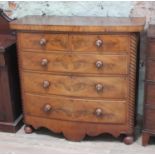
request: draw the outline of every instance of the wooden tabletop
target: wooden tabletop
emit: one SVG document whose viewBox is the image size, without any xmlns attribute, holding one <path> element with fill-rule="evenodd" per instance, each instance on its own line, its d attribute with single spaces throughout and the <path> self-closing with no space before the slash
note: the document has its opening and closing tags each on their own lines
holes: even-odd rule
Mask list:
<svg viewBox="0 0 155 155">
<path fill-rule="evenodd" d="M 138 32 L 143 30 L 144 28 L 145 22 L 145 18 L 141 17 L 130 18 L 122 17 L 124 18 L 119 17 L 115 18 L 109 17 L 89 17 L 69 16 L 27 16 L 20 19 L 13 21 L 10 25 L 11 29 L 18 30 L 33 30 L 33 31 L 37 30 L 44 31 L 54 31 L 67 32 L 65 31 L 72 32 Z"/>
</svg>

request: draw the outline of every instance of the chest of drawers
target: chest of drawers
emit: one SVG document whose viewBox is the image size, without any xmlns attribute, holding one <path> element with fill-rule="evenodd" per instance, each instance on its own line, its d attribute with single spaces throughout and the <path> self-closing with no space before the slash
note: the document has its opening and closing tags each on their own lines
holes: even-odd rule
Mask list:
<svg viewBox="0 0 155 155">
<path fill-rule="evenodd" d="M 22 94 L 25 125 L 25 133 L 31 133 L 33 128 L 45 127 L 57 133 L 63 133 L 66 138 L 70 140 L 78 141 L 83 139 L 85 135 L 94 136 L 104 133 L 109 133 L 117 137 L 121 134 L 127 135 L 124 139 L 125 143 L 132 143 L 133 139 L 134 127 L 135 97 L 137 51 L 139 32 L 143 30 L 144 22 L 144 18 L 107 18 L 85 17 L 70 17 L 28 16 L 11 23 L 11 28 L 17 30 L 18 40 L 18 54 L 20 74 L 20 79 L 22 87 Z"/>
<path fill-rule="evenodd" d="M 151 136 L 155 135 L 155 24 L 150 24 L 150 25 L 148 29 L 147 36 L 147 44 L 146 57 L 146 61 L 145 65 L 146 69 L 145 78 L 145 91 L 144 108 L 144 115 L 143 128 L 143 132 L 142 136 L 143 144 L 144 146 L 148 144 L 150 137 Z"/>
</svg>

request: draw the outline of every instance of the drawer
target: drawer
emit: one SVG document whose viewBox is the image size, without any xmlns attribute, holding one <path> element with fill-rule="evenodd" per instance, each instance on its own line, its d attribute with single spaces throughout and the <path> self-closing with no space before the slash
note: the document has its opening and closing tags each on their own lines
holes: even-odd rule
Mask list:
<svg viewBox="0 0 155 155">
<path fill-rule="evenodd" d="M 64 72 L 79 73 L 85 73 L 90 74 L 88 73 L 103 74 L 127 74 L 128 72 L 128 59 L 127 55 L 102 55 L 96 54 L 98 55 L 88 54 L 79 54 L 59 53 L 42 54 L 44 53 L 35 53 L 23 52 L 22 51 L 21 56 L 22 61 L 21 62 L 24 69 L 30 69 L 40 71 Z"/>
<path fill-rule="evenodd" d="M 147 61 L 146 72 L 146 76 L 147 80 L 155 81 L 155 61 L 151 60 L 149 60 Z"/>
<path fill-rule="evenodd" d="M 67 49 L 68 47 L 68 35 L 66 34 L 47 34 L 41 33 L 43 34 L 29 33 L 21 33 L 19 34 L 20 40 L 20 46 L 22 49 L 33 50 L 40 50 L 44 52 L 49 51 L 55 50 L 58 51 L 63 51 Z"/>
<path fill-rule="evenodd" d="M 145 108 L 144 117 L 144 128 L 150 130 L 155 131 L 155 109 L 149 108 Z"/>
<path fill-rule="evenodd" d="M 129 48 L 129 36 L 127 35 L 71 35 L 70 38 L 70 44 L 72 51 L 85 52 L 118 52 L 116 53 L 128 52 Z"/>
<path fill-rule="evenodd" d="M 24 85 L 23 89 L 24 88 L 26 92 L 36 93 L 47 94 L 63 95 L 67 96 L 88 97 L 92 97 L 99 98 L 97 97 L 106 98 L 110 98 L 123 99 L 127 97 L 128 87 L 128 81 L 127 77 L 97 77 L 77 76 L 69 76 L 44 74 L 23 72 Z"/>
<path fill-rule="evenodd" d="M 150 83 L 152 82 L 148 82 L 144 85 L 146 85 L 145 88 L 145 94 L 146 98 L 145 96 L 146 99 L 145 100 L 146 104 L 155 104 L 155 84 Z"/>
<path fill-rule="evenodd" d="M 118 124 L 125 123 L 126 119 L 126 105 L 125 101 L 111 101 L 95 100 L 91 100 L 77 99 L 71 98 L 42 96 L 27 94 L 25 94 L 25 102 L 24 106 L 25 114 L 28 115 L 36 116 L 40 117 L 58 119 L 62 120 L 75 121 L 89 122 L 104 123 L 116 123 Z"/>
<path fill-rule="evenodd" d="M 149 56 L 147 57 L 155 57 L 155 39 L 149 39 L 148 42 L 148 50 L 146 51 L 147 53 L 145 54 Z"/>
</svg>

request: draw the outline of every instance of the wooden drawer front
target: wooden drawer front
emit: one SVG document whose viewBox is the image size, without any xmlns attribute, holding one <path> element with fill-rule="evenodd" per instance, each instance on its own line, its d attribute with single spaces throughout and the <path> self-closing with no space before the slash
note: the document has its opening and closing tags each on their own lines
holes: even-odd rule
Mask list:
<svg viewBox="0 0 155 155">
<path fill-rule="evenodd" d="M 90 73 L 109 74 L 127 74 L 128 72 L 128 59 L 126 55 L 94 55 L 88 54 L 90 55 L 84 54 L 66 54 L 60 53 L 62 54 L 55 53 L 49 54 L 35 53 L 23 52 L 21 53 L 22 59 L 22 65 L 24 69 L 36 70 L 40 71 L 44 71 L 63 72 L 82 73 Z"/>
<path fill-rule="evenodd" d="M 147 80 L 155 81 L 155 61 L 151 60 L 148 60 L 147 63 L 146 76 Z"/>
<path fill-rule="evenodd" d="M 155 39 L 149 39 L 148 44 L 148 49 L 146 55 L 148 55 L 150 57 L 155 57 Z"/>
<path fill-rule="evenodd" d="M 70 76 L 61 76 L 45 74 L 41 74 L 24 72 L 23 74 L 24 82 L 24 88 L 26 92 L 41 93 L 48 94 L 65 95 L 69 96 L 86 97 L 93 97 L 112 98 L 120 99 L 128 97 L 127 96 L 128 84 L 128 79 L 124 77 L 90 77 Z"/>
<path fill-rule="evenodd" d="M 72 35 L 70 39 L 71 39 L 71 45 L 72 51 L 85 52 L 118 52 L 118 53 L 123 52 L 127 52 L 129 48 L 129 39 L 128 35 Z"/>
<path fill-rule="evenodd" d="M 48 118 L 52 118 L 64 120 L 78 121 L 87 122 L 108 123 L 125 123 L 126 117 L 126 106 L 125 101 L 115 101 L 91 100 L 75 99 L 58 97 L 54 97 L 40 96 L 36 95 L 26 94 L 25 97 L 25 103 L 24 107 L 26 115 L 31 115 Z"/>
<path fill-rule="evenodd" d="M 145 129 L 151 130 L 155 131 L 155 118 L 154 120 L 155 116 L 155 109 L 147 108 L 145 108 L 144 117 L 145 117 L 144 122 Z"/>
<path fill-rule="evenodd" d="M 44 53 L 46 50 L 50 51 L 54 50 L 63 51 L 67 49 L 68 43 L 68 35 L 62 34 L 39 34 L 27 33 L 18 34 L 20 35 L 20 41 L 21 39 L 20 45 L 22 49 L 27 49 L 38 50 L 42 50 Z"/>
<path fill-rule="evenodd" d="M 145 94 L 146 96 L 146 104 L 155 104 L 155 84 L 149 83 L 147 83 L 146 86 Z"/>
</svg>

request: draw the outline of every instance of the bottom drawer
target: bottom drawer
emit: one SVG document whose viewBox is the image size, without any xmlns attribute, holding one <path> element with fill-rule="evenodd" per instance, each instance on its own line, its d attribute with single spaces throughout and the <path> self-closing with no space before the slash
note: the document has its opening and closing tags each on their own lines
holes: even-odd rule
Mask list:
<svg viewBox="0 0 155 155">
<path fill-rule="evenodd" d="M 25 94 L 25 99 L 24 108 L 25 114 L 35 116 L 65 120 L 74 121 L 90 122 L 103 123 L 121 123 L 119 124 L 125 123 L 126 119 L 126 102 L 124 101 L 113 101 L 93 100 L 78 99 L 63 97 L 42 96 L 37 95 L 27 94 Z"/>
<path fill-rule="evenodd" d="M 152 131 L 155 131 L 155 108 L 146 107 L 148 108 L 146 108 L 145 106 L 144 119 L 144 128 Z"/>
</svg>

